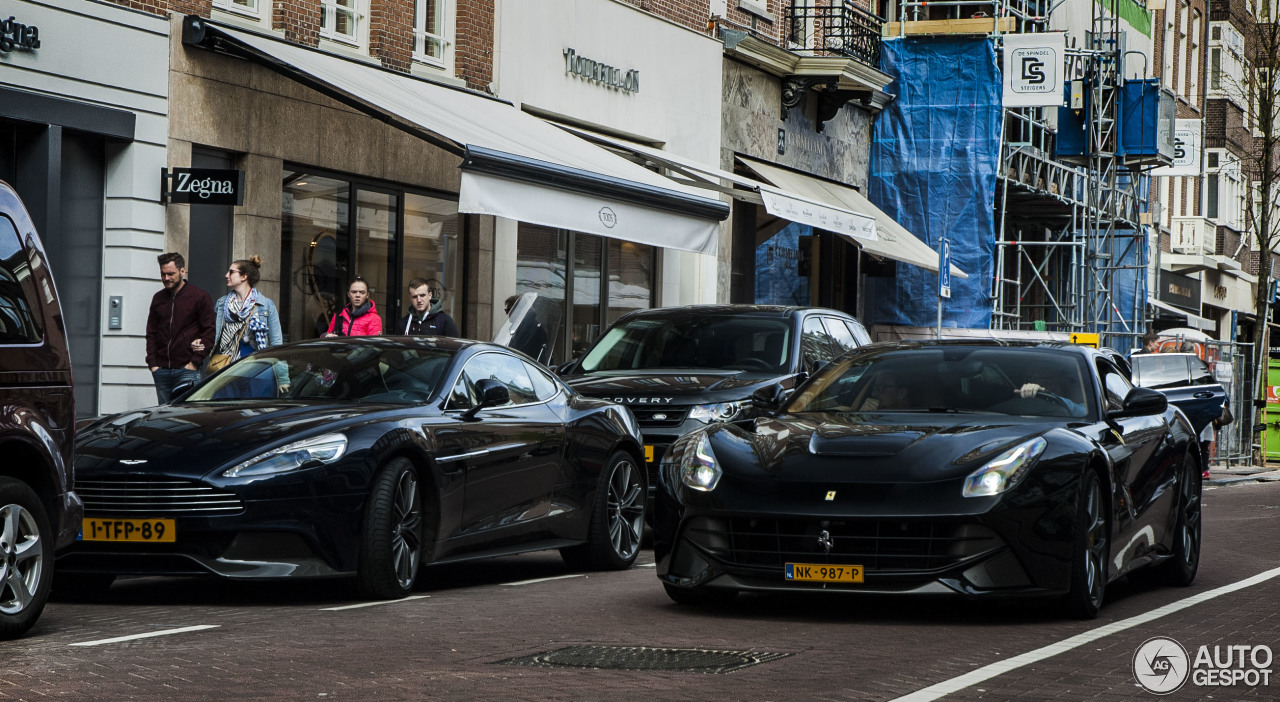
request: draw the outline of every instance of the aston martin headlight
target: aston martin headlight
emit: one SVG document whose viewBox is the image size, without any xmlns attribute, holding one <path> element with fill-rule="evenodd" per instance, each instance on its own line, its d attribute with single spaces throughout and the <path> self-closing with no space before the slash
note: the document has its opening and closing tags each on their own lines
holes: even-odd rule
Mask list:
<svg viewBox="0 0 1280 702">
<path fill-rule="evenodd" d="M 688 417 L 707 423 L 726 421 L 730 421 L 744 414 L 750 404 L 749 400 L 725 402 L 719 403 L 696 405 L 691 408 Z"/>
<path fill-rule="evenodd" d="M 679 480 L 688 488 L 704 492 L 715 490 L 722 473 L 710 444 L 708 436 L 705 432 L 699 432 L 690 445 L 686 446 L 677 468 Z"/>
<path fill-rule="evenodd" d="M 1010 448 L 966 477 L 963 493 L 964 497 L 989 496 L 999 494 L 1016 484 L 1026 473 L 1030 466 L 1044 451 L 1047 446 L 1046 440 L 1040 436 Z"/>
<path fill-rule="evenodd" d="M 296 470 L 306 465 L 316 463 L 324 464 L 338 460 L 345 452 L 347 445 L 347 439 L 344 434 L 334 433 L 291 443 L 255 457 L 223 472 L 223 477 L 241 477 L 274 474 Z"/>
</svg>

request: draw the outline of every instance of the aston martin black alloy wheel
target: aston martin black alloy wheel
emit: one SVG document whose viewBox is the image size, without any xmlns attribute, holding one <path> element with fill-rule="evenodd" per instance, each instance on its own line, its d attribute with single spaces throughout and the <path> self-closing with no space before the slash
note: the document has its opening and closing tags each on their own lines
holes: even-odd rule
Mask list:
<svg viewBox="0 0 1280 702">
<path fill-rule="evenodd" d="M 53 535 L 44 507 L 35 492 L 24 483 L 12 478 L 0 478 L 0 640 L 21 636 L 33 626 L 41 613 L 48 598 L 53 570 Z"/>
<path fill-rule="evenodd" d="M 1098 476 L 1091 470 L 1086 470 L 1081 480 L 1081 489 L 1076 520 L 1070 586 L 1065 602 L 1066 611 L 1071 616 L 1083 619 L 1096 618 L 1102 603 L 1107 582 L 1109 546 L 1107 512 Z"/>
<path fill-rule="evenodd" d="M 602 470 L 591 516 L 587 543 L 561 550 L 562 557 L 570 567 L 578 569 L 611 570 L 625 569 L 635 561 L 640 549 L 644 523 L 644 513 L 647 496 L 644 472 L 633 457 L 623 452 L 616 452 L 609 459 Z"/>
<path fill-rule="evenodd" d="M 372 598 L 391 599 L 407 596 L 413 590 L 422 554 L 422 512 L 417 473 L 409 459 L 396 458 L 383 467 L 375 479 L 365 512 L 358 572 L 359 588 L 364 595 Z"/>
</svg>

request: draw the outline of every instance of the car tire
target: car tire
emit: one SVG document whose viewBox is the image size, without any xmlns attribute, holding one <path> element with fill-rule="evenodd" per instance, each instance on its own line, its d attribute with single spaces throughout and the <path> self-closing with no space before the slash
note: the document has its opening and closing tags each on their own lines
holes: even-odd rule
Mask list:
<svg viewBox="0 0 1280 702">
<path fill-rule="evenodd" d="M 1184 457 L 1179 490 L 1178 511 L 1171 557 L 1161 562 L 1136 571 L 1138 585 L 1165 585 L 1177 587 L 1189 586 L 1194 580 L 1198 572 L 1202 531 L 1201 510 L 1201 472 L 1195 460 L 1189 454 Z"/>
<path fill-rule="evenodd" d="M 97 600 L 105 594 L 117 578 L 116 574 L 82 573 L 56 573 L 53 582 L 51 596 L 55 601 L 68 602 L 85 602 Z"/>
<path fill-rule="evenodd" d="M 388 462 L 375 477 L 364 515 L 357 578 L 359 591 L 363 596 L 374 599 L 396 599 L 405 597 L 413 591 L 422 557 L 423 518 L 417 471 L 408 459 L 401 457 Z"/>
<path fill-rule="evenodd" d="M 26 633 L 37 621 L 49 597 L 53 571 L 53 532 L 44 506 L 35 492 L 26 484 L 16 479 L 0 477 L 0 640 L 13 639 Z"/>
<path fill-rule="evenodd" d="M 619 570 L 628 568 L 635 562 L 642 544 L 647 496 L 645 472 L 633 456 L 619 451 L 610 456 L 601 473 L 592 509 L 586 543 L 561 549 L 561 556 L 569 567 L 580 570 Z"/>
<path fill-rule="evenodd" d="M 739 594 L 737 590 L 713 589 L 702 588 L 696 589 L 682 588 L 673 586 L 667 583 L 663 583 L 664 589 L 668 597 L 677 604 L 687 606 L 722 606 L 733 602 Z"/>
<path fill-rule="evenodd" d="M 1086 470 L 1081 480 L 1080 495 L 1074 529 L 1069 590 L 1063 603 L 1066 613 L 1073 618 L 1086 619 L 1096 618 L 1102 604 L 1107 584 L 1109 549 L 1109 528 L 1106 505 L 1098 476 L 1093 470 Z"/>
</svg>

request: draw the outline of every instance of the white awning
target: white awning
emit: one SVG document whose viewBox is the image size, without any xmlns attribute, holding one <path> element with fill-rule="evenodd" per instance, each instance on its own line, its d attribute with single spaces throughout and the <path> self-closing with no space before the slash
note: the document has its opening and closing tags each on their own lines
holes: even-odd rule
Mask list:
<svg viewBox="0 0 1280 702">
<path fill-rule="evenodd" d="M 938 268 L 939 254 L 853 188 L 791 171 L 758 161 L 740 156 L 738 161 L 773 185 L 806 198 L 872 218 L 876 225 L 876 239 L 850 238 L 867 253 L 911 264 L 936 272 Z M 966 279 L 966 274 L 952 263 L 951 274 Z M 775 215 L 786 216 L 769 210 Z"/>
<path fill-rule="evenodd" d="M 1186 319 L 1188 326 L 1197 329 L 1208 331 L 1212 331 L 1217 327 L 1213 321 L 1172 305 L 1156 299 L 1148 299 L 1148 303 L 1154 307 L 1172 314 L 1179 317 Z"/>
<path fill-rule="evenodd" d="M 663 166 L 683 178 L 685 183 L 727 194 L 738 200 L 763 205 L 770 214 L 791 221 L 842 234 L 870 254 L 922 267 L 937 272 L 938 254 L 854 190 L 740 157 L 739 161 L 763 177 L 765 181 L 750 178 L 648 146 L 562 125 L 565 129 L 586 138 Z M 781 174 L 777 182 L 761 171 L 766 167 Z M 952 275 L 963 278 L 969 276 L 952 264 Z"/>
<path fill-rule="evenodd" d="M 719 224 L 729 213 L 728 204 L 665 177 L 551 125 L 500 100 L 245 31 L 230 29 L 190 15 L 184 22 L 184 43 L 202 46 L 258 62 L 350 106 L 462 156 L 459 210 L 584 232 L 661 247 L 715 254 Z"/>
</svg>

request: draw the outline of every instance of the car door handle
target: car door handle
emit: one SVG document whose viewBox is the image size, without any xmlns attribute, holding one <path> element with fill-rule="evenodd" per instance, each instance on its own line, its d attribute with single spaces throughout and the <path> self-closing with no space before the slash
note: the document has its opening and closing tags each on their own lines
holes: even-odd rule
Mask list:
<svg viewBox="0 0 1280 702">
<path fill-rule="evenodd" d="M 1193 395 L 1194 398 L 1201 399 L 1205 399 L 1213 397 L 1213 393 L 1208 391 L 1201 391 L 1203 392 L 1198 392 Z"/>
</svg>

